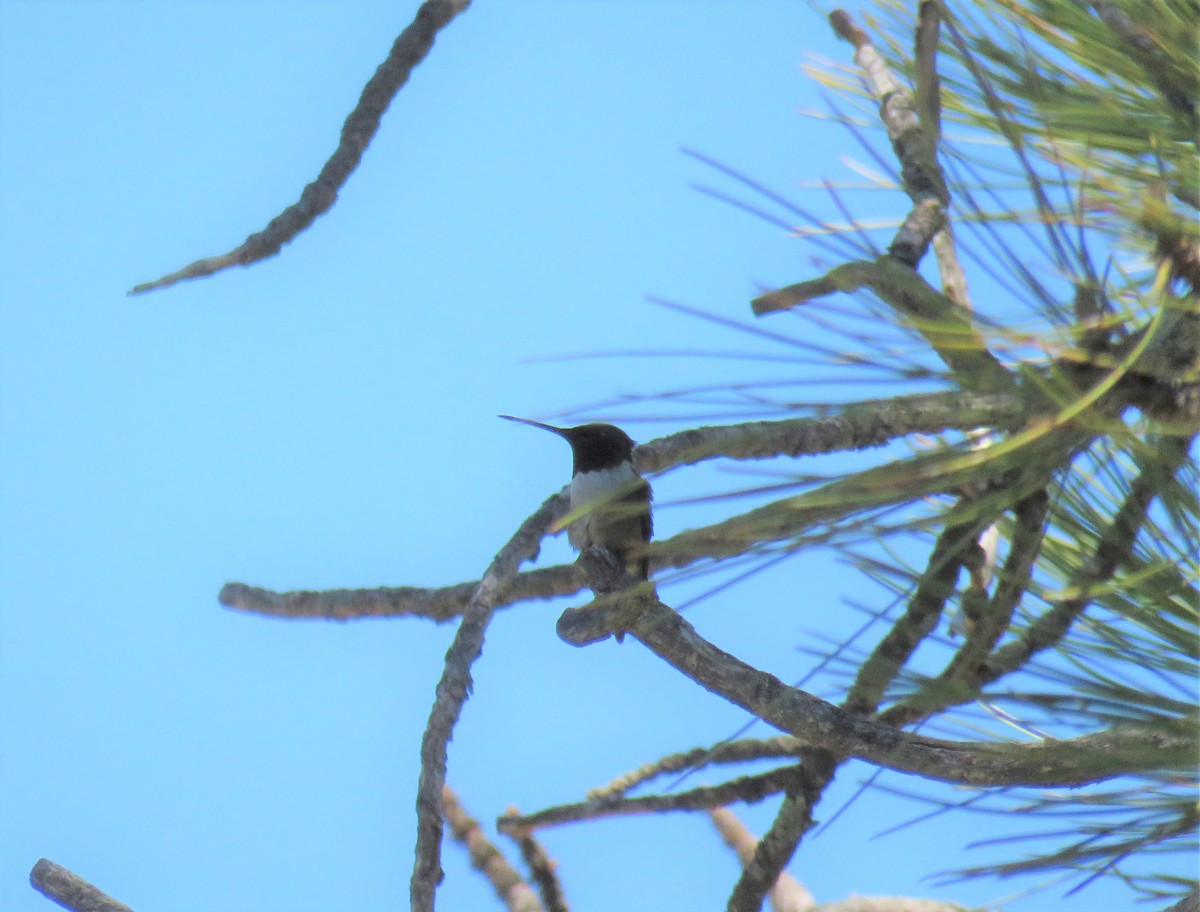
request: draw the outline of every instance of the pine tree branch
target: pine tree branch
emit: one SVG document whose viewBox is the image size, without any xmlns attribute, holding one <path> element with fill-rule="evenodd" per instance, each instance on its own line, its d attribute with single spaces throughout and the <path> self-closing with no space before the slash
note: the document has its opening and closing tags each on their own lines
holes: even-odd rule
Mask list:
<svg viewBox="0 0 1200 912">
<path fill-rule="evenodd" d="M 882 56 L 877 52 L 865 31 L 858 27 L 846 11 L 839 9 L 829 14 L 829 22 L 837 35 L 855 46 L 854 60 L 862 69 L 873 94 L 880 107 L 880 115 L 900 165 L 903 187 L 918 208 L 930 201 L 943 205 L 949 200 L 945 181 L 937 164 L 934 145 L 917 114 L 917 106 L 910 92 L 894 77 Z M 922 256 L 918 252 L 914 261 L 897 257 L 910 266 L 915 266 Z"/>
<path fill-rule="evenodd" d="M 236 582 L 227 583 L 217 596 L 221 604 L 230 609 L 272 617 L 307 620 L 312 619 L 341 621 L 387 617 L 418 617 L 442 623 L 459 618 L 479 585 L 479 580 L 442 587 L 383 587 L 367 589 L 300 590 L 280 592 Z M 498 608 L 529 600 L 545 599 L 574 594 L 583 588 L 582 578 L 573 565 L 558 565 L 519 573 L 500 591 Z M 564 497 L 561 512 L 566 515 L 566 501 Z"/>
<path fill-rule="evenodd" d="M 132 912 L 131 908 L 109 896 L 69 870 L 44 858 L 36 863 L 30 873 L 30 883 L 33 888 L 61 906 L 73 912 Z"/>
<path fill-rule="evenodd" d="M 821 278 L 785 287 L 756 298 L 751 303 L 754 313 L 759 316 L 786 309 L 835 292 L 849 293 L 868 287 L 921 334 L 965 389 L 1006 391 L 1013 388 L 1015 379 L 990 351 L 970 320 L 969 313 L 949 297 L 931 286 L 918 273 L 888 253 L 873 261 L 857 260 L 837 266 Z M 924 221 L 933 210 L 928 206 L 914 209 L 914 222 L 903 225 L 901 231 L 925 231 Z"/>
<path fill-rule="evenodd" d="M 860 715 L 868 715 L 876 712 L 885 692 L 920 644 L 935 628 L 947 601 L 954 592 L 959 574 L 971 550 L 976 549 L 978 536 L 992 521 L 994 514 L 964 524 L 947 526 L 938 537 L 930 556 L 927 567 L 917 584 L 906 610 L 861 666 L 843 705 L 847 711 Z"/>
<path fill-rule="evenodd" d="M 443 815 L 454 839 L 464 846 L 468 851 L 472 865 L 487 879 L 509 912 L 548 912 L 527 882 L 483 832 L 477 821 L 466 812 L 454 791 L 448 785 L 443 787 L 442 798 Z"/>
<path fill-rule="evenodd" d="M 1132 552 L 1138 533 L 1145 521 L 1149 506 L 1161 490 L 1165 480 L 1173 477 L 1187 458 L 1193 438 L 1168 437 L 1163 439 L 1159 457 L 1145 466 L 1132 484 L 1129 494 L 1100 538 L 1091 559 L 1072 582 L 1071 589 L 1079 595 L 1061 600 L 1029 626 L 1015 642 L 1003 646 L 988 659 L 978 678 L 979 686 L 985 686 L 1023 666 L 1037 653 L 1055 645 L 1065 636 L 1075 621 L 1091 603 L 1094 590 L 1112 578 L 1122 563 Z"/>
<path fill-rule="evenodd" d="M 435 700 L 421 744 L 421 767 L 417 795 L 417 835 L 414 868 L 410 884 L 411 912 L 433 912 L 435 891 L 442 878 L 440 859 L 442 831 L 442 792 L 445 785 L 448 742 L 472 687 L 470 668 L 482 651 L 485 630 L 498 604 L 500 593 L 521 562 L 537 554 L 540 541 L 562 508 L 562 495 L 556 494 L 548 499 L 526 520 L 493 560 L 466 608 L 461 622 L 446 656 L 443 674 L 437 686 Z"/>
<path fill-rule="evenodd" d="M 743 866 L 751 865 L 759 841 L 728 807 L 710 809 L 709 814 L 714 826 L 725 842 L 737 855 Z M 783 870 L 767 892 L 774 912 L 812 912 L 816 904 L 810 892 L 794 877 Z"/>
<path fill-rule="evenodd" d="M 540 842 L 529 832 L 508 834 L 517 842 L 523 858 L 529 868 L 531 877 L 537 888 L 547 912 L 569 912 L 569 907 L 557 873 L 557 864 L 548 854 Z M 512 808 L 511 813 L 516 814 L 516 810 Z"/>
<path fill-rule="evenodd" d="M 134 295 L 173 285 L 181 281 L 209 276 L 232 266 L 246 266 L 275 255 L 335 204 L 338 193 L 358 164 L 378 129 L 382 117 L 395 95 L 407 81 L 413 69 L 424 60 L 432 47 L 437 33 L 466 8 L 471 0 L 426 0 L 419 9 L 413 21 L 396 39 L 387 57 L 364 86 L 358 104 L 345 120 L 337 149 L 322 168 L 316 180 L 304 187 L 299 200 L 270 221 L 266 228 L 249 236 L 236 248 L 224 254 L 195 261 L 178 271 L 134 287 L 128 294 Z"/>
<path fill-rule="evenodd" d="M 865 720 L 748 665 L 705 640 L 676 612 L 656 599 L 639 597 L 639 617 L 630 632 L 654 653 L 705 689 L 750 712 L 809 747 L 864 760 L 878 766 L 938 781 L 985 786 L 1063 786 L 1087 784 L 1129 773 L 1190 765 L 1196 749 L 1195 731 L 1182 722 L 1178 731 L 1152 730 L 1131 724 L 1068 740 L 1047 740 L 1030 743 L 951 742 L 898 731 L 890 726 Z M 566 610 L 558 623 L 559 636 L 574 646 L 595 641 L 595 622 L 588 608 Z"/>
<path fill-rule="evenodd" d="M 952 705 L 974 699 L 978 694 L 986 660 L 1009 627 L 1014 612 L 1026 590 L 1044 539 L 1049 497 L 1043 488 L 1018 501 L 1015 507 L 1015 522 L 1008 555 L 993 594 L 986 604 L 970 622 L 966 639 L 941 674 L 914 694 L 882 713 L 879 721 L 898 727 L 907 727 Z"/>
<path fill-rule="evenodd" d="M 1023 593 L 1041 545 L 1048 499 L 1032 494 L 1018 511 L 1018 526 L 1004 572 L 996 592 L 981 619 L 981 628 L 974 632 L 941 675 L 916 694 L 880 714 L 880 722 L 904 727 L 947 708 L 974 700 L 984 687 L 1025 666 L 1035 654 L 1058 644 L 1089 605 L 1095 588 L 1109 581 L 1132 554 L 1136 538 L 1151 503 L 1166 479 L 1173 477 L 1186 459 L 1191 443 L 1191 438 L 1165 438 L 1154 463 L 1146 466 L 1134 481 L 1126 498 L 1097 543 L 1091 558 L 1068 587 L 1076 596 L 1058 601 L 1031 625 L 1017 639 L 994 652 L 990 652 L 1007 627 L 1013 611 Z"/>
<path fill-rule="evenodd" d="M 796 779 L 796 766 L 786 766 L 762 773 L 737 778 L 714 786 L 704 786 L 678 793 L 628 797 L 622 796 L 559 805 L 529 814 L 507 813 L 498 819 L 497 826 L 503 832 L 510 834 L 588 820 L 653 813 L 706 810 L 735 802 L 754 803 L 785 791 Z"/>
<path fill-rule="evenodd" d="M 813 827 L 812 810 L 834 774 L 836 760 L 825 751 L 806 751 L 793 786 L 789 788 L 770 828 L 755 847 L 751 858 L 745 862 L 742 873 L 734 887 L 727 904 L 727 912 L 760 912 L 765 896 L 777 886 L 803 835 Z"/>
<path fill-rule="evenodd" d="M 663 774 L 688 772 L 712 764 L 739 763 L 763 759 L 794 758 L 800 756 L 801 748 L 796 739 L 785 736 L 779 736 L 771 739 L 751 739 L 723 742 L 711 747 L 700 747 L 684 752 L 669 755 L 624 774 L 604 785 L 588 791 L 587 795 L 588 801 L 600 801 L 621 796 L 637 786 Z"/>
</svg>

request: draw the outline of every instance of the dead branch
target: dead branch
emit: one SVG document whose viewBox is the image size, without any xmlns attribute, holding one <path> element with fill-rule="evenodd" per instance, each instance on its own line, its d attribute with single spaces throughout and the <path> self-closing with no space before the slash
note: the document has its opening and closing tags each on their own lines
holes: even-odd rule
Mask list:
<svg viewBox="0 0 1200 912">
<path fill-rule="evenodd" d="M 709 814 L 714 826 L 725 842 L 738 856 L 744 866 L 752 862 L 758 840 L 728 807 L 710 809 Z M 774 912 L 811 912 L 816 903 L 811 894 L 796 878 L 784 871 L 779 876 L 768 893 Z"/>
<path fill-rule="evenodd" d="M 1189 766 L 1197 749 L 1196 732 L 1182 722 L 1175 731 L 1153 730 L 1135 725 L 1120 726 L 1072 739 L 1020 743 L 954 742 L 907 733 L 856 716 L 740 661 L 704 639 L 683 617 L 660 601 L 641 598 L 640 616 L 630 632 L 649 649 L 700 686 L 755 715 L 809 747 L 861 759 L 878 766 L 939 781 L 988 787 L 1009 785 L 1046 786 L 1082 785 L 1129 773 Z M 588 642 L 593 631 L 585 620 L 581 625 L 584 636 L 576 638 L 580 609 L 568 609 L 558 623 L 559 636 L 572 645 Z"/>
<path fill-rule="evenodd" d="M 36 863 L 30 873 L 30 882 L 33 888 L 58 904 L 73 912 L 134 912 L 131 908 L 114 899 L 69 870 L 44 858 Z"/>
<path fill-rule="evenodd" d="M 442 793 L 445 783 L 448 742 L 472 687 L 471 666 L 482 652 L 485 631 L 498 603 L 500 592 L 522 561 L 536 555 L 540 541 L 556 518 L 564 514 L 565 498 L 558 493 L 545 501 L 537 511 L 526 520 L 493 560 L 466 608 L 461 622 L 446 656 L 445 665 L 421 745 L 421 767 L 417 795 L 417 836 L 414 868 L 410 885 L 411 912 L 433 912 L 435 891 L 442 878 L 440 859 L 442 831 Z"/>
<path fill-rule="evenodd" d="M 443 787 L 442 798 L 443 815 L 454 839 L 467 848 L 472 864 L 490 883 L 509 912 L 547 912 L 531 887 L 483 832 L 477 821 L 466 812 L 454 791 L 448 785 Z"/>
<path fill-rule="evenodd" d="M 136 285 L 128 294 L 135 295 L 170 286 L 182 281 L 209 276 L 232 266 L 246 266 L 275 255 L 335 204 L 339 191 L 357 166 L 379 127 L 383 115 L 398 91 L 407 81 L 412 71 L 429 53 L 438 32 L 468 6 L 470 0 L 426 0 L 418 10 L 413 22 L 398 35 L 387 57 L 363 88 L 358 104 L 345 120 L 338 147 L 322 168 L 317 178 L 303 189 L 299 200 L 270 221 L 264 229 L 251 235 L 236 248 L 224 254 L 201 259 L 156 280 Z"/>
</svg>

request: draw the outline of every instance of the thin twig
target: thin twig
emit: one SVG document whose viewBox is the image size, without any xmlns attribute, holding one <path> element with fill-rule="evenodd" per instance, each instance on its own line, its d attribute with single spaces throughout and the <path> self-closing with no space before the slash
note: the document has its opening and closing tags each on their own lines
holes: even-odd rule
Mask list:
<svg viewBox="0 0 1200 912">
<path fill-rule="evenodd" d="M 871 261 L 860 260 L 839 265 L 820 278 L 785 287 L 758 297 L 750 303 L 757 316 L 788 309 L 798 304 L 839 291 L 847 293 L 868 287 L 921 334 L 965 388 L 979 390 L 1006 390 L 1012 388 L 1015 379 L 991 352 L 970 319 L 969 313 L 948 296 L 934 288 L 912 269 L 890 254 Z M 914 220 L 906 220 L 904 231 L 922 232 L 933 226 L 917 225 L 931 209 L 914 207 Z M 943 219 L 931 233 L 930 238 L 940 229 Z"/>
<path fill-rule="evenodd" d="M 477 821 L 466 812 L 454 791 L 447 785 L 443 787 L 442 798 L 443 815 L 454 839 L 467 848 L 472 864 L 490 883 L 509 912 L 547 912 L 532 888 L 481 829 Z"/>
<path fill-rule="evenodd" d="M 531 877 L 536 884 L 547 912 L 569 912 L 569 908 L 557 871 L 557 864 L 548 854 L 541 842 L 530 831 L 520 831 L 507 834 L 517 842 L 523 858 L 529 868 Z M 514 809 L 509 809 L 508 814 L 515 815 L 519 813 Z"/>
<path fill-rule="evenodd" d="M 709 814 L 714 826 L 725 842 L 738 856 L 744 866 L 752 862 L 758 840 L 728 807 L 710 809 Z M 793 876 L 784 871 L 779 876 L 768 892 L 774 912 L 809 912 L 816 904 L 811 893 Z"/>
<path fill-rule="evenodd" d="M 796 769 L 797 774 L 792 787 L 786 794 L 774 821 L 768 831 L 755 847 L 752 857 L 747 861 L 727 903 L 727 912 L 759 912 L 765 896 L 777 886 L 802 837 L 814 824 L 812 809 L 831 780 L 837 763 L 833 756 L 824 751 L 806 751 L 803 761 Z"/>
<path fill-rule="evenodd" d="M 801 749 L 796 739 L 785 735 L 768 739 L 750 739 L 723 742 L 711 747 L 700 747 L 684 752 L 669 755 L 624 774 L 604 785 L 588 791 L 587 798 L 592 801 L 603 800 L 623 795 L 633 788 L 663 774 L 697 770 L 708 764 L 739 763 L 756 760 L 798 756 Z"/>
<path fill-rule="evenodd" d="M 426 58 L 438 32 L 469 5 L 470 0 L 426 0 L 419 9 L 413 21 L 396 39 L 387 57 L 364 86 L 358 104 L 345 120 L 338 147 L 322 168 L 316 180 L 304 187 L 299 200 L 270 221 L 264 229 L 251 235 L 236 248 L 224 254 L 201 259 L 161 278 L 135 286 L 128 294 L 135 295 L 170 286 L 184 280 L 205 277 L 235 265 L 246 266 L 274 255 L 332 207 L 340 190 L 356 167 L 379 127 L 382 116 L 398 91 L 407 81 L 413 69 Z"/>
<path fill-rule="evenodd" d="M 788 766 L 757 774 L 741 777 L 713 786 L 704 786 L 683 792 L 630 797 L 618 797 L 559 805 L 529 814 L 507 813 L 498 819 L 497 826 L 502 832 L 514 834 L 552 826 L 610 817 L 669 812 L 705 810 L 735 802 L 752 803 L 782 792 L 795 782 L 795 767 Z"/>
</svg>

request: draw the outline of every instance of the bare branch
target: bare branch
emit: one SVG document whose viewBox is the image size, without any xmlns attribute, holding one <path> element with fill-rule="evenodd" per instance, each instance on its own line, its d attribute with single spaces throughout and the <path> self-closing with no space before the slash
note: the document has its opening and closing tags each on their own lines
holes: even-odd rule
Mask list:
<svg viewBox="0 0 1200 912">
<path fill-rule="evenodd" d="M 813 826 L 812 809 L 832 777 L 836 765 L 834 757 L 824 751 L 807 751 L 800 765 L 792 787 L 787 792 L 770 829 L 755 847 L 751 858 L 745 861 L 742 874 L 731 893 L 727 906 L 728 912 L 759 912 L 765 896 L 776 888 L 803 835 Z"/>
<path fill-rule="evenodd" d="M 758 840 L 745 826 L 730 809 L 724 807 L 711 809 L 709 814 L 714 826 L 725 842 L 738 856 L 744 866 L 752 862 Z M 816 904 L 813 896 L 797 879 L 786 872 L 781 872 L 768 894 L 775 912 L 810 912 Z"/>
<path fill-rule="evenodd" d="M 251 235 L 238 247 L 224 254 L 198 260 L 180 270 L 153 281 L 137 285 L 128 293 L 134 295 L 173 285 L 181 281 L 209 276 L 232 266 L 246 266 L 275 255 L 335 203 L 339 191 L 356 167 L 378 128 L 382 117 L 397 92 L 407 81 L 413 69 L 427 56 L 438 32 L 469 5 L 470 0 L 426 0 L 419 9 L 413 21 L 396 39 L 387 57 L 364 87 L 357 105 L 344 122 L 338 147 L 322 168 L 316 180 L 304 187 L 298 202 L 290 206 L 277 216 L 262 230 Z"/>
<path fill-rule="evenodd" d="M 566 900 L 557 872 L 557 863 L 551 859 L 539 840 L 534 837 L 531 832 L 516 832 L 508 835 L 517 841 L 523 858 L 530 870 L 531 877 L 536 884 L 547 912 L 569 912 L 569 905 Z M 511 814 L 517 814 L 516 809 L 510 809 Z"/>
<path fill-rule="evenodd" d="M 36 863 L 30 873 L 30 882 L 33 888 L 61 906 L 74 912 L 133 912 L 130 908 L 109 896 L 66 868 L 43 858 Z"/>
<path fill-rule="evenodd" d="M 788 766 L 753 775 L 737 778 L 715 786 L 704 786 L 680 793 L 627 797 L 622 796 L 555 806 L 527 815 L 509 813 L 498 819 L 497 826 L 504 833 L 516 833 L 581 821 L 642 814 L 682 811 L 705 810 L 735 802 L 753 803 L 784 791 L 796 781 L 796 767 Z"/>
<path fill-rule="evenodd" d="M 531 887 L 483 832 L 477 821 L 466 812 L 454 791 L 447 785 L 442 788 L 442 805 L 444 817 L 455 840 L 467 848 L 473 866 L 486 877 L 509 912 L 545 912 L 545 908 Z"/>
<path fill-rule="evenodd" d="M 427 588 L 411 587 L 383 587 L 368 589 L 303 590 L 280 592 L 235 582 L 225 584 L 218 596 L 220 603 L 227 608 L 268 616 L 295 619 L 347 620 L 386 617 L 421 617 L 441 623 L 459 618 L 479 584 L 478 580 L 444 587 Z M 516 574 L 500 592 L 500 607 L 531 599 L 547 599 L 576 593 L 583 587 L 582 578 L 573 565 L 558 565 Z"/>
<path fill-rule="evenodd" d="M 587 798 L 592 801 L 603 800 L 623 795 L 631 789 L 660 775 L 694 770 L 710 764 L 749 762 L 755 760 L 799 756 L 801 749 L 796 739 L 786 736 L 780 736 L 770 739 L 749 739 L 719 743 L 713 747 L 697 748 L 684 752 L 669 755 L 625 774 L 600 787 L 588 791 Z"/>
<path fill-rule="evenodd" d="M 522 561 L 536 555 L 540 541 L 554 520 L 564 513 L 565 499 L 560 493 L 549 498 L 521 526 L 492 562 L 467 606 L 461 623 L 446 656 L 444 671 L 437 687 L 435 700 L 421 744 L 421 768 L 417 796 L 417 836 L 414 868 L 410 886 L 411 912 L 433 912 L 435 890 L 442 877 L 440 858 L 442 831 L 442 793 L 445 783 L 448 742 L 472 686 L 470 667 L 482 652 L 485 630 L 498 604 L 501 591 Z"/>
<path fill-rule="evenodd" d="M 1190 766 L 1196 749 L 1196 732 L 1185 722 L 1169 733 L 1160 725 L 1155 731 L 1136 725 L 1121 726 L 1073 739 L 1024 743 L 952 742 L 908 733 L 858 717 L 740 661 L 702 638 L 688 622 L 662 602 L 645 600 L 632 633 L 654 653 L 707 690 L 748 711 L 807 746 L 857 758 L 882 767 L 939 781 L 985 786 L 1059 786 L 1080 785 L 1134 772 Z M 567 611 L 558 623 L 559 634 L 569 643 L 577 644 Z"/>
</svg>

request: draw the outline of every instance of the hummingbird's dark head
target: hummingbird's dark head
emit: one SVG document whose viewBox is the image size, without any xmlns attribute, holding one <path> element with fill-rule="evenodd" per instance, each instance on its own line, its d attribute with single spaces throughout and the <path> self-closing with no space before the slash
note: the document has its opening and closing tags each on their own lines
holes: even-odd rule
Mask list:
<svg viewBox="0 0 1200 912">
<path fill-rule="evenodd" d="M 616 468 L 624 462 L 631 462 L 634 442 L 625 432 L 611 424 L 594 423 L 568 428 L 559 428 L 531 420 L 502 415 L 500 417 L 537 427 L 559 435 L 568 441 L 572 448 L 574 459 L 573 474 Z"/>
<path fill-rule="evenodd" d="M 624 431 L 610 424 L 592 423 L 560 430 L 561 435 L 571 444 L 574 458 L 573 473 L 610 469 L 632 460 L 634 442 Z"/>
</svg>

